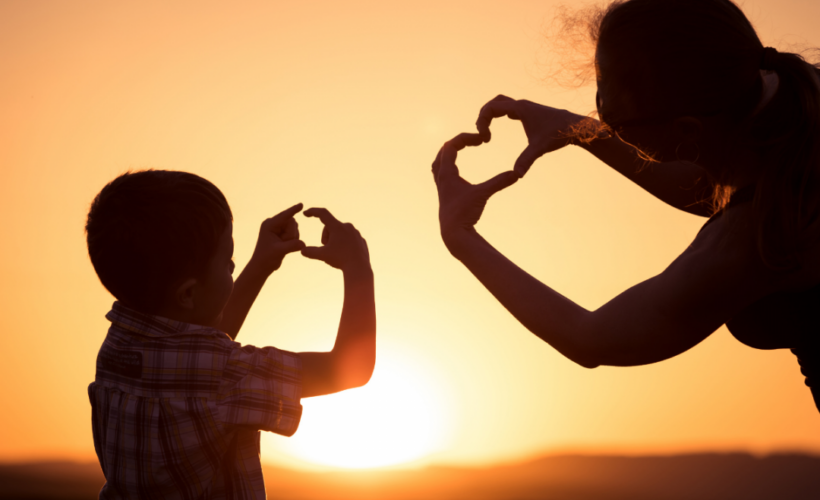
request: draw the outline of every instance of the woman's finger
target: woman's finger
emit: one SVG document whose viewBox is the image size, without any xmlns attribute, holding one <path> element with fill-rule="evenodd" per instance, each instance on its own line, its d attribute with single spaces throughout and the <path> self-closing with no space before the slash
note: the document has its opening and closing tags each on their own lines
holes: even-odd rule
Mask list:
<svg viewBox="0 0 820 500">
<path fill-rule="evenodd" d="M 473 133 L 461 133 L 446 143 L 445 146 L 450 148 L 455 151 L 458 151 L 468 146 L 478 146 L 483 142 L 479 134 Z M 432 165 L 432 170 L 434 179 L 438 180 L 441 166 L 442 156 L 445 147 L 442 147 L 439 151 Z M 452 167 L 455 167 L 455 158 L 453 158 Z M 459 174 L 457 168 L 455 168 L 455 175 Z"/>
<path fill-rule="evenodd" d="M 459 177 L 459 172 L 455 163 L 457 156 L 457 149 L 448 142 L 442 147 L 440 151 L 439 170 L 437 176 L 438 181 L 448 178 L 455 178 Z"/>
<path fill-rule="evenodd" d="M 450 145 L 457 151 L 459 151 L 465 147 L 470 146 L 477 146 L 483 143 L 480 134 L 474 133 L 461 133 L 446 143 Z"/>
<path fill-rule="evenodd" d="M 488 142 L 491 138 L 490 125 L 493 119 L 499 117 L 506 116 L 512 119 L 519 119 L 515 110 L 516 100 L 503 95 L 499 95 L 490 101 L 481 108 L 476 124 L 479 134 L 483 142 Z"/>
</svg>

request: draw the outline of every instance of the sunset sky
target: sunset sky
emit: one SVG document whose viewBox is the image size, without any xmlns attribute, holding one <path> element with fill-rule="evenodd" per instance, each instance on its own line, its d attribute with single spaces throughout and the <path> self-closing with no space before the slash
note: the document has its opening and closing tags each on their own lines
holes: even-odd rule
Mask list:
<svg viewBox="0 0 820 500">
<path fill-rule="evenodd" d="M 560 1 L 482 1 L 58 2 L 0 1 L 0 209 L 4 226 L 0 259 L 3 347 L 0 351 L 0 461 L 47 459 L 95 460 L 86 387 L 94 378 L 96 354 L 109 324 L 104 317 L 114 300 L 99 283 L 87 256 L 82 226 L 91 200 L 106 182 L 128 169 L 155 168 L 191 171 L 212 181 L 224 192 L 234 212 L 235 259 L 240 270 L 249 259 L 260 221 L 298 202 L 329 208 L 339 219 L 355 223 L 369 243 L 375 275 L 379 332 L 377 368 L 368 387 L 305 402 L 302 424 L 294 438 L 263 434 L 262 461 L 292 467 L 450 464 L 483 466 L 559 451 L 642 454 L 713 450 L 820 452 L 820 419 L 793 354 L 753 350 L 737 342 L 724 327 L 688 353 L 659 364 L 636 368 L 579 368 L 528 332 L 445 250 L 438 233 L 436 195 L 429 167 L 441 143 L 460 132 L 472 130 L 481 105 L 500 93 L 586 114 L 594 110 L 594 86 L 566 89 L 546 80 L 556 59 L 546 36 Z M 492 199 L 478 228 L 485 237 L 521 267 L 586 308 L 595 309 L 626 288 L 662 271 L 690 242 L 704 221 L 663 205 L 578 148 L 569 148 L 540 159 L 522 181 Z M 237 340 L 298 351 L 331 349 L 342 304 L 342 274 L 318 262 L 291 255 L 268 281 Z M 820 3 L 815 0 L 749 0 L 741 4 L 765 43 L 779 48 L 820 46 Z M 527 141 L 518 122 L 497 121 L 492 143 L 461 153 L 459 165 L 466 178 L 477 182 L 509 168 Z M 318 245 L 321 224 L 298 215 L 304 241 Z"/>
</svg>

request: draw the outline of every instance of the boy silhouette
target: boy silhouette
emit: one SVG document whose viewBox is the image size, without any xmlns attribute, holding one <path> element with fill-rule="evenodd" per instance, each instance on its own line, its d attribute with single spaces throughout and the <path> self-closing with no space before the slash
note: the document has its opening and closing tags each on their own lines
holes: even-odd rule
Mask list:
<svg viewBox="0 0 820 500">
<path fill-rule="evenodd" d="M 266 498 L 258 448 L 261 429 L 289 436 L 297 430 L 301 415 L 300 398 L 328 394 L 367 384 L 375 364 L 375 313 L 373 279 L 366 242 L 351 224 L 343 224 L 323 208 L 310 208 L 304 215 L 319 218 L 324 225 L 321 247 L 307 247 L 300 239 L 295 215 L 303 208 L 300 203 L 263 222 L 252 258 L 234 283 L 232 215 L 224 195 L 210 182 L 192 173 L 150 170 L 123 174 L 107 184 L 92 202 L 86 226 L 89 256 L 100 281 L 117 299 L 107 317 L 112 324 L 98 354 L 95 380 L 89 387 L 95 449 L 107 482 L 98 496 L 102 499 L 124 498 L 235 499 Z M 335 345 L 331 352 L 293 353 L 270 347 L 260 348 L 233 342 L 247 314 L 267 278 L 280 267 L 285 256 L 296 251 L 341 270 L 344 278 L 344 303 Z"/>
</svg>

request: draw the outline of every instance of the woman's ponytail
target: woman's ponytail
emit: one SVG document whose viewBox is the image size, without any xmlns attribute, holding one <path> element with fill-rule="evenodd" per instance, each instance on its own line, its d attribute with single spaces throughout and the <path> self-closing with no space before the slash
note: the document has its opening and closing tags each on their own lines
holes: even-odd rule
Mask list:
<svg viewBox="0 0 820 500">
<path fill-rule="evenodd" d="M 820 213 L 820 124 L 820 71 L 798 54 L 778 52 L 772 48 L 764 48 L 761 52 L 761 69 L 775 72 L 779 80 L 778 90 L 772 100 L 753 120 L 751 135 L 764 157 L 764 166 L 756 188 L 755 201 L 758 224 L 758 249 L 765 262 L 770 266 L 780 268 L 795 265 L 794 256 L 806 242 L 807 228 L 817 220 Z"/>
</svg>

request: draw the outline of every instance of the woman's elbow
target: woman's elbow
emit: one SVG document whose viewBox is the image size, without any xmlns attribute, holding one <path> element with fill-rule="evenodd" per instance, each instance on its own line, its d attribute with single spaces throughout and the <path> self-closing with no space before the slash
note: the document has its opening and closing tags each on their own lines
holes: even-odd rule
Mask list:
<svg viewBox="0 0 820 500">
<path fill-rule="evenodd" d="M 591 369 L 596 368 L 602 364 L 596 360 L 590 357 L 586 357 L 578 359 L 570 359 L 577 364 L 585 368 Z"/>
<path fill-rule="evenodd" d="M 582 367 L 592 369 L 604 364 L 601 360 L 603 356 L 594 349 L 587 347 L 582 347 L 576 348 L 567 349 L 561 352 L 566 358 Z"/>
<path fill-rule="evenodd" d="M 568 359 L 581 366 L 590 369 L 595 368 L 603 364 L 607 354 L 603 348 L 589 336 L 584 334 L 582 329 L 579 329 L 573 337 L 561 351 Z"/>
<path fill-rule="evenodd" d="M 596 340 L 596 336 L 585 332 L 589 331 L 580 322 L 566 329 L 562 335 L 557 335 L 552 325 L 537 327 L 529 327 L 530 331 L 549 344 L 565 357 L 571 361 L 585 368 L 595 368 L 606 363 L 602 361 L 607 355 Z"/>
</svg>

